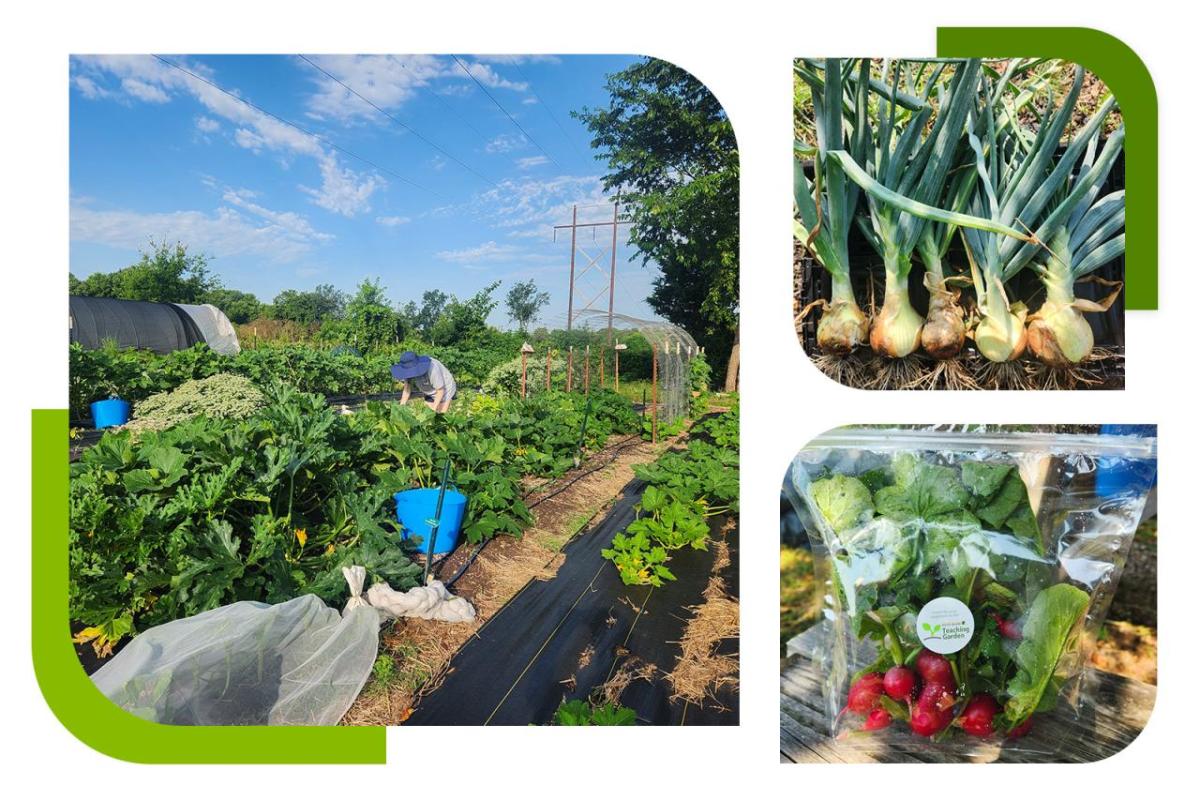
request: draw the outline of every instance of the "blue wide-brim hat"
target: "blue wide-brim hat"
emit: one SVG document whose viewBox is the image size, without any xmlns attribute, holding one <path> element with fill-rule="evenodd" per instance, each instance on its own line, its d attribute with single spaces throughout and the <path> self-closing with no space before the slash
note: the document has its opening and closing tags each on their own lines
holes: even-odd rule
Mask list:
<svg viewBox="0 0 1200 801">
<path fill-rule="evenodd" d="M 430 357 L 418 355 L 411 351 L 407 351 L 401 355 L 399 362 L 391 367 L 391 372 L 396 380 L 407 380 L 428 373 L 431 363 Z"/>
</svg>

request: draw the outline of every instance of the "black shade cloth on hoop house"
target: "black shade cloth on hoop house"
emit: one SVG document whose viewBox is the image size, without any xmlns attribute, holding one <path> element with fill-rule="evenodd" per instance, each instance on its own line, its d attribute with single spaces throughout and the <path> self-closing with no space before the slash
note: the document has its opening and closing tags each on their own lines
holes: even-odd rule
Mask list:
<svg viewBox="0 0 1200 801">
<path fill-rule="evenodd" d="M 113 341 L 120 348 L 132 348 L 149 350 L 161 354 L 189 348 L 205 341 L 204 335 L 186 311 L 173 304 L 71 295 L 69 299 L 70 329 L 70 342 L 79 344 L 88 349 L 99 349 L 108 341 Z"/>
<path fill-rule="evenodd" d="M 599 554 L 635 517 L 634 506 L 640 499 L 643 482 L 630 481 L 605 519 L 565 546 L 565 561 L 551 581 L 531 581 L 492 618 L 452 659 L 447 677 L 433 693 L 421 700 L 405 725 L 521 725 L 550 723 L 559 705 L 570 698 L 586 697 L 595 686 L 604 682 L 623 649 L 658 655 L 658 643 L 680 640 L 688 613 L 686 606 L 698 604 L 709 577 L 713 553 L 685 549 L 674 553 L 670 566 L 679 578 L 669 592 L 623 585 L 615 568 Z M 672 723 L 680 718 L 658 686 L 652 694 L 628 704 L 644 723 Z M 581 656 L 590 651 L 590 661 L 581 669 Z"/>
</svg>

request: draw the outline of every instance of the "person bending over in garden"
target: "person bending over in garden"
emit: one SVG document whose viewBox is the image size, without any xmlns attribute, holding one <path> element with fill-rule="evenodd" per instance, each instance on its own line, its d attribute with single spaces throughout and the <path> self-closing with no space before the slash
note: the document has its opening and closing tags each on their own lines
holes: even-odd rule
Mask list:
<svg viewBox="0 0 1200 801">
<path fill-rule="evenodd" d="M 427 405 L 436 412 L 441 413 L 446 412 L 456 395 L 457 387 L 454 377 L 445 365 L 437 359 L 430 356 L 421 356 L 411 351 L 407 351 L 401 355 L 399 363 L 392 366 L 391 371 L 395 379 L 403 384 L 401 403 L 406 405 L 414 391 L 422 396 Z"/>
</svg>

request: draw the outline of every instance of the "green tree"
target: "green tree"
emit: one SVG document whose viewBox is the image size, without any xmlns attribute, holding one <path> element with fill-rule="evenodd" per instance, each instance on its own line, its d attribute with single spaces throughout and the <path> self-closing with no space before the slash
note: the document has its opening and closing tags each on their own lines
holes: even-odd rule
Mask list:
<svg viewBox="0 0 1200 801">
<path fill-rule="evenodd" d="M 483 344 L 489 339 L 490 330 L 487 323 L 487 318 L 499 303 L 492 296 L 501 283 L 497 281 L 490 284 L 465 301 L 461 301 L 452 296 L 438 318 L 431 332 L 431 340 L 439 345 L 476 346 Z"/>
<path fill-rule="evenodd" d="M 364 279 L 358 286 L 356 293 L 346 305 L 345 320 L 348 326 L 350 342 L 365 351 L 394 344 L 403 338 L 403 332 L 400 325 L 401 319 L 386 298 L 386 290 L 379 280 Z"/>
<path fill-rule="evenodd" d="M 309 291 L 285 290 L 277 295 L 273 302 L 273 313 L 277 319 L 288 320 L 304 324 L 318 323 L 343 316 L 347 300 L 345 295 L 330 284 L 322 284 Z"/>
<path fill-rule="evenodd" d="M 450 299 L 449 295 L 439 289 L 424 291 L 420 307 L 414 302 L 409 302 L 405 307 L 405 315 L 409 317 L 412 326 L 426 339 L 431 339 L 434 327 Z"/>
<path fill-rule="evenodd" d="M 111 273 L 96 273 L 72 285 L 72 292 L 82 295 L 154 302 L 195 304 L 204 302 L 203 298 L 210 292 L 220 287 L 220 283 L 208 270 L 207 258 L 202 254 L 189 253 L 186 245 L 182 243 L 169 244 L 151 242 L 150 250 L 142 252 L 140 260 L 134 264 Z"/>
<path fill-rule="evenodd" d="M 607 78 L 608 108 L 586 108 L 573 113 L 593 133 L 592 146 L 602 151 L 607 161 L 606 190 L 619 190 L 631 217 L 631 239 L 645 263 L 656 263 L 662 271 L 647 302 L 660 315 L 689 331 L 707 350 L 714 367 L 726 370 L 726 388 L 734 388 L 737 378 L 739 183 L 738 149 L 732 127 L 720 103 L 705 86 L 687 72 L 665 61 L 646 59 Z"/>
<path fill-rule="evenodd" d="M 521 332 L 526 332 L 530 323 L 536 318 L 541 308 L 549 304 L 550 296 L 547 292 L 539 291 L 534 281 L 531 279 L 524 282 L 518 282 L 511 287 L 506 297 L 506 305 L 509 318 L 516 323 Z"/>
<path fill-rule="evenodd" d="M 204 296 L 202 302 L 214 305 L 218 308 L 234 323 L 246 323 L 263 315 L 265 306 L 251 293 L 221 287 L 211 290 Z"/>
</svg>

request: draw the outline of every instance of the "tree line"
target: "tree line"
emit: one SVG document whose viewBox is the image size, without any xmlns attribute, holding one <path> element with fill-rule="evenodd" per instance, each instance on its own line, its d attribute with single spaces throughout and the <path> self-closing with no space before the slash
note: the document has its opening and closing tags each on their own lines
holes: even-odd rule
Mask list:
<svg viewBox="0 0 1200 801">
<path fill-rule="evenodd" d="M 353 293 L 346 293 L 329 284 L 320 284 L 309 290 L 285 289 L 270 303 L 261 302 L 254 294 L 226 287 L 210 269 L 205 254 L 190 252 L 185 244 L 152 243 L 136 263 L 109 273 L 95 273 L 82 280 L 70 275 L 70 294 L 164 303 L 211 304 L 219 308 L 234 323 L 245 324 L 264 319 L 292 322 L 310 328 L 317 339 L 346 342 L 369 348 L 417 337 L 432 344 L 445 343 L 466 344 L 487 327 L 487 319 L 500 303 L 493 295 L 501 284 L 497 280 L 465 300 L 437 289 L 424 292 L 420 299 L 393 305 L 379 279 L 364 279 Z M 551 298 L 531 280 L 512 284 L 504 299 L 508 316 L 520 332 L 527 331 Z"/>
</svg>

